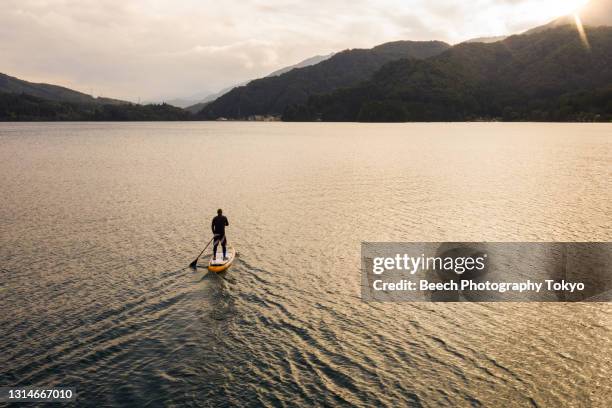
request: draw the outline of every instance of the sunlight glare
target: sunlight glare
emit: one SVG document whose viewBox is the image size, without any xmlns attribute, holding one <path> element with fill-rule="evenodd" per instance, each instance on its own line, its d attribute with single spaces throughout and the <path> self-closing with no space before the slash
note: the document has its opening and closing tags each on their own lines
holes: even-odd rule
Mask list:
<svg viewBox="0 0 612 408">
<path fill-rule="evenodd" d="M 576 13 L 574 16 L 575 23 L 580 36 L 581 40 L 587 49 L 590 50 L 590 44 L 579 15 Z"/>
<path fill-rule="evenodd" d="M 564 1 L 559 1 L 558 8 L 560 15 L 564 15 L 575 14 L 589 2 L 589 0 L 568 0 Z"/>
<path fill-rule="evenodd" d="M 588 0 L 556 0 L 550 1 L 542 1 L 532 2 L 535 4 L 529 4 L 529 8 L 533 14 L 538 16 L 543 20 L 551 20 L 563 16 L 571 15 L 577 12 L 590 1 Z"/>
</svg>

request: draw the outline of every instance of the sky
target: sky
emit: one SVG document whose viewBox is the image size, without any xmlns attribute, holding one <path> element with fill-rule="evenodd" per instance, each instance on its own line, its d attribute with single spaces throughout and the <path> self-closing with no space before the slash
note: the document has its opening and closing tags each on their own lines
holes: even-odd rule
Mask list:
<svg viewBox="0 0 612 408">
<path fill-rule="evenodd" d="M 33 82 L 46 82 L 69 87 L 96 96 L 105 96 L 134 101 L 158 101 L 216 92 L 223 88 L 262 76 L 315 55 L 322 55 L 350 48 L 367 48 L 393 40 L 439 40 L 455 43 L 476 37 L 518 33 L 571 12 L 587 1 L 581 0 L 328 0 L 321 1 L 271 0 L 0 0 L 0 72 Z"/>
</svg>

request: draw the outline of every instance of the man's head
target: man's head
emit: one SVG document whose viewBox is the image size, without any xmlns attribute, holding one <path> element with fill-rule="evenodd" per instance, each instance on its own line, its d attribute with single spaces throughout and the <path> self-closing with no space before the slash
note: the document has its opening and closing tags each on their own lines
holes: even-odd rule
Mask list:
<svg viewBox="0 0 612 408">
<path fill-rule="evenodd" d="M 218 209 L 217 212 L 218 215 L 222 215 L 222 209 Z"/>
</svg>

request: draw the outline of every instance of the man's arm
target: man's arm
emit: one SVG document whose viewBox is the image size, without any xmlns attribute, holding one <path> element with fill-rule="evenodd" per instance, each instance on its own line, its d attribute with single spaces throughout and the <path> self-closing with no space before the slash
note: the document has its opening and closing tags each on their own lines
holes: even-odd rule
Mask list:
<svg viewBox="0 0 612 408">
<path fill-rule="evenodd" d="M 211 223 L 211 229 L 213 234 L 215 234 L 215 229 L 214 218 L 213 221 Z"/>
<path fill-rule="evenodd" d="M 227 217 L 225 217 L 225 225 L 228 226 L 229 226 L 229 222 Z"/>
</svg>

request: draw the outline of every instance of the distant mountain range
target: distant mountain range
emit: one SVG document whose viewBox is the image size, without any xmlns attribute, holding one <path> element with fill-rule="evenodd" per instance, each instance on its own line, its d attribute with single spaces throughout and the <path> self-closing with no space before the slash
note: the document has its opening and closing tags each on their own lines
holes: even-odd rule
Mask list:
<svg viewBox="0 0 612 408">
<path fill-rule="evenodd" d="M 214 101 L 208 101 L 189 108 L 192 113 L 200 112 L 198 118 L 211 119 L 222 117 L 232 119 L 242 119 L 253 115 L 268 116 L 277 116 L 283 113 L 289 106 L 298 104 L 312 96 L 329 93 L 336 89 L 347 87 L 370 78 L 375 71 L 387 62 L 402 58 L 427 59 L 446 49 L 437 49 L 431 54 L 411 54 L 412 50 L 405 51 L 397 48 L 398 53 L 379 58 L 380 65 L 373 68 L 376 64 L 366 64 L 363 60 L 354 62 L 349 60 L 340 61 L 339 53 L 333 58 L 328 57 L 323 64 L 316 63 L 318 56 L 295 66 L 280 70 L 265 78 L 260 79 L 222 93 Z M 577 12 L 585 26 L 612 25 L 612 0 L 592 0 Z M 529 30 L 524 34 L 531 34 L 569 24 L 575 24 L 573 15 L 559 18 L 546 25 Z M 495 43 L 505 40 L 509 36 L 496 36 L 494 37 L 481 37 L 466 41 L 465 43 Z M 352 53 L 355 58 L 357 53 L 365 51 L 372 53 L 389 51 L 387 43 L 370 50 L 348 50 L 343 53 Z M 300 68 L 300 65 L 309 65 L 307 70 L 294 70 L 291 76 L 283 75 L 295 68 Z M 342 72 L 345 68 L 357 74 L 350 78 L 351 74 Z M 412 43 L 408 41 L 392 43 L 396 45 Z M 269 80 L 269 76 L 278 76 L 277 80 Z M 339 70 L 340 74 L 334 77 Z"/>
<path fill-rule="evenodd" d="M 496 42 L 501 41 L 507 38 L 509 36 L 494 36 L 490 37 L 482 37 L 474 38 L 463 42 L 466 43 L 492 43 Z"/>
<path fill-rule="evenodd" d="M 168 104 L 185 109 L 194 114 L 202 110 L 206 104 L 213 101 L 236 87 L 245 85 L 250 81 L 246 81 L 224 89 L 214 93 L 198 94 L 185 98 L 178 98 L 165 101 Z M 311 57 L 296 64 L 282 68 L 271 73 L 267 77 L 277 76 L 296 68 L 300 68 L 316 64 L 330 58 L 334 53 L 321 56 L 319 55 Z"/>
<path fill-rule="evenodd" d="M 300 120 L 387 122 L 420 121 L 517 120 L 551 121 L 612 120 L 612 27 L 586 28 L 590 48 L 585 47 L 574 25 L 565 25 L 526 35 L 517 35 L 495 43 L 463 43 L 427 60 L 404 59 L 388 63 L 374 74 L 371 79 L 355 86 L 312 97 L 304 104 L 293 105 L 285 111 L 283 119 L 291 121 Z"/>
<path fill-rule="evenodd" d="M 435 41 L 426 42 L 398 41 L 381 45 L 370 49 L 357 49 L 342 51 L 315 65 L 294 69 L 280 75 L 251 81 L 245 86 L 238 87 L 205 106 L 198 116 L 203 119 L 215 119 L 219 117 L 232 118 L 243 118 L 254 115 L 281 115 L 288 106 L 305 102 L 310 96 L 333 91 L 339 88 L 351 86 L 367 79 L 387 62 L 403 58 L 427 58 L 447 50 L 451 46 L 443 42 Z"/>
<path fill-rule="evenodd" d="M 186 110 L 193 114 L 200 112 L 207 104 L 215 100 L 224 94 L 230 91 L 236 87 L 234 86 L 225 88 L 220 91 L 216 93 L 210 94 L 205 97 L 200 99 L 197 103 L 190 102 L 192 103 L 187 106 L 182 106 L 174 104 L 171 102 L 167 102 L 172 105 L 182 107 Z M 241 84 L 235 86 L 241 86 Z"/>
<path fill-rule="evenodd" d="M 332 53 L 325 55 L 319 55 L 312 57 L 306 59 L 296 64 L 286 67 L 280 69 L 270 73 L 267 77 L 279 76 L 294 69 L 299 68 L 303 68 L 309 66 L 315 65 L 328 59 L 332 57 L 336 53 Z"/>
<path fill-rule="evenodd" d="M 383 44 L 371 49 L 352 49 L 324 56 L 317 56 L 274 72 L 266 77 L 209 96 L 200 103 L 181 109 L 167 104 L 141 105 L 108 98 L 97 98 L 61 86 L 32 83 L 0 73 L 0 120 L 187 120 L 242 119 L 274 116 L 289 121 L 408 121 L 519 120 L 564 121 L 612 121 L 612 27 L 612 0 L 592 0 L 579 14 L 586 31 L 580 35 L 574 16 L 559 18 L 548 24 L 511 37 L 478 38 L 453 46 L 437 41 L 423 42 L 399 41 Z"/>
<path fill-rule="evenodd" d="M 233 88 L 228 88 L 218 93 L 201 92 L 188 96 L 175 98 L 162 101 L 164 102 L 156 101 L 152 101 L 152 103 L 166 103 L 173 106 L 181 108 L 186 109 L 196 104 L 209 102 L 217 98 L 226 92 Z"/>
</svg>

